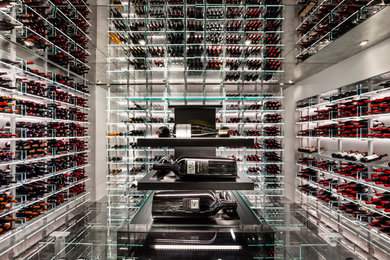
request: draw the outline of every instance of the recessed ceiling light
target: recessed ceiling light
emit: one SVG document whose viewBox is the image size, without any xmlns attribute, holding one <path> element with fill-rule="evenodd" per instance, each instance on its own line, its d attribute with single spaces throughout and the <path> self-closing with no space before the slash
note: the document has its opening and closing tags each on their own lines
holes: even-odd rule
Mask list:
<svg viewBox="0 0 390 260">
<path fill-rule="evenodd" d="M 251 44 L 251 40 L 247 40 L 244 42 L 246 46 L 250 45 Z"/>
<path fill-rule="evenodd" d="M 285 85 L 283 84 L 285 83 L 280 83 L 281 86 Z"/>
<path fill-rule="evenodd" d="M 288 83 L 291 84 L 294 82 L 291 80 L 289 80 Z"/>
<path fill-rule="evenodd" d="M 140 41 L 139 39 L 139 44 L 142 45 L 146 45 L 146 41 L 142 39 Z"/>
<path fill-rule="evenodd" d="M 368 44 L 368 40 L 365 40 L 359 43 L 360 46 L 364 46 Z"/>
</svg>

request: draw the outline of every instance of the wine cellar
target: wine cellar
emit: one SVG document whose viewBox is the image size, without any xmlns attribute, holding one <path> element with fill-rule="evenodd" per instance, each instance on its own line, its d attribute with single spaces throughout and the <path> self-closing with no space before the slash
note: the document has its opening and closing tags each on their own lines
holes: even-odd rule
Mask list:
<svg viewBox="0 0 390 260">
<path fill-rule="evenodd" d="M 4 0 L 0 4 L 0 244 L 0 259 L 71 259 L 139 260 L 182 259 L 237 260 L 260 259 L 359 259 L 374 260 L 390 259 L 390 118 L 390 26 L 390 2 L 386 0 L 295 1 L 288 0 Z"/>
</svg>

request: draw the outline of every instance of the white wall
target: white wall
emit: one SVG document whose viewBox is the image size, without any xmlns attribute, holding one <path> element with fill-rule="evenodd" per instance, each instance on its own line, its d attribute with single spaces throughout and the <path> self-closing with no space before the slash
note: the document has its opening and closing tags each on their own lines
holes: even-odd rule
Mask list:
<svg viewBox="0 0 390 260">
<path fill-rule="evenodd" d="M 91 95 L 89 104 L 91 108 L 89 119 L 91 123 L 89 127 L 91 135 L 91 151 L 89 161 L 91 163 L 89 175 L 91 179 L 89 184 L 92 192 L 91 197 L 92 201 L 97 201 L 103 198 L 106 194 L 106 138 L 106 123 L 107 113 L 106 113 L 107 99 L 106 101 L 107 93 L 105 86 L 91 85 L 90 88 Z M 107 34 L 108 0 L 94 0 L 90 7 L 93 11 L 91 19 L 94 26 L 91 30 L 92 45 L 93 55 L 91 58 L 91 65 L 94 69 L 89 74 L 91 81 L 98 83 L 107 83 L 107 67 L 106 62 L 108 38 Z"/>
<path fill-rule="evenodd" d="M 295 144 L 296 129 L 295 120 L 296 119 L 295 106 L 296 101 L 352 83 L 369 78 L 376 75 L 390 71 L 390 38 L 389 38 L 349 58 L 297 83 L 293 86 L 288 88 L 284 91 L 285 100 L 284 101 L 284 107 L 285 111 L 283 117 L 285 120 L 285 181 L 285 194 L 288 199 L 294 199 L 295 185 L 295 153 L 296 149 Z"/>
<path fill-rule="evenodd" d="M 105 159 L 106 153 L 106 127 L 107 129 L 106 121 L 107 115 L 106 111 L 106 107 L 107 101 L 106 102 L 107 91 L 105 88 L 98 86 L 94 86 L 91 90 L 90 104 L 91 104 L 90 118 L 91 126 L 90 124 L 91 132 L 91 158 L 89 158 L 91 165 L 92 174 L 90 174 L 91 179 L 91 183 L 90 183 L 92 191 L 91 197 L 93 201 L 98 201 L 106 195 L 106 157 Z"/>
</svg>

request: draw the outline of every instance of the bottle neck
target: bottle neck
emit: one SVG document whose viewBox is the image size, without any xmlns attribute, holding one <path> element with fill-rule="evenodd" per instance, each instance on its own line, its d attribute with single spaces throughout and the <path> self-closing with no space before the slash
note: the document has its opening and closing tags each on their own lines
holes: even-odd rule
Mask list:
<svg viewBox="0 0 390 260">
<path fill-rule="evenodd" d="M 237 207 L 237 202 L 232 200 L 219 199 L 218 204 L 217 202 L 217 207 L 220 207 L 221 210 L 223 208 L 228 209 L 236 209 Z"/>
</svg>

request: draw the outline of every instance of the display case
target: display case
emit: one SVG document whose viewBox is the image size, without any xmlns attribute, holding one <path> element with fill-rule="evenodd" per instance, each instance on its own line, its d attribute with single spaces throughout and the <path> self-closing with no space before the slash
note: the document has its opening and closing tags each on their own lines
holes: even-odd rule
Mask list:
<svg viewBox="0 0 390 260">
<path fill-rule="evenodd" d="M 297 200 L 313 219 L 318 222 L 322 222 L 340 235 L 343 240 L 354 245 L 354 249 L 359 255 L 385 259 L 389 257 L 387 224 L 388 214 L 386 197 L 389 191 L 388 174 L 390 169 L 389 160 L 387 156 L 389 138 L 387 134 L 388 130 L 389 116 L 387 108 L 389 91 L 389 73 L 385 73 L 366 80 L 338 88 L 334 90 L 297 102 L 297 109 L 298 117 L 297 121 L 299 148 L 296 156 L 297 182 Z"/>
</svg>

